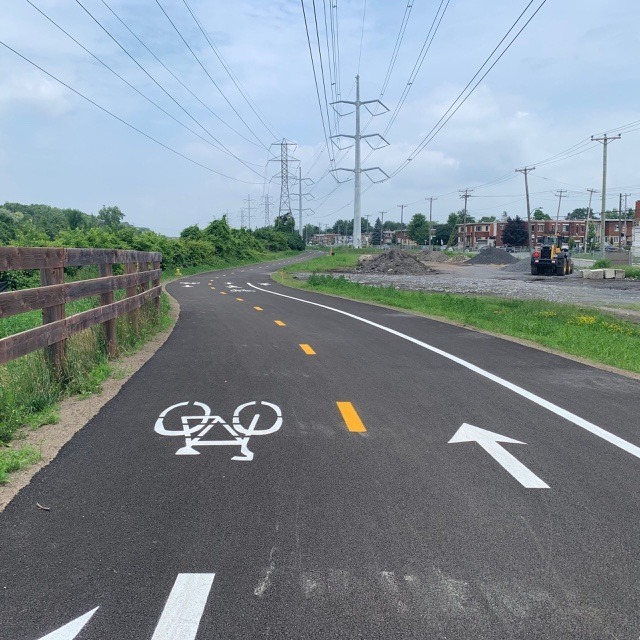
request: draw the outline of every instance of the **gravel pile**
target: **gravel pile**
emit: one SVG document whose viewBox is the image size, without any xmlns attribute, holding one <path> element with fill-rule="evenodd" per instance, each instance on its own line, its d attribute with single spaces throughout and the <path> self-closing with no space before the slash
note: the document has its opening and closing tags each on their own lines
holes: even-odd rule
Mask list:
<svg viewBox="0 0 640 640">
<path fill-rule="evenodd" d="M 530 272 L 531 265 L 529 259 L 521 259 L 515 263 L 502 267 L 501 271 L 509 272 L 522 273 L 526 273 Z"/>
<path fill-rule="evenodd" d="M 385 274 L 418 275 L 428 273 L 434 273 L 434 270 L 425 265 L 414 255 L 406 252 L 391 250 L 375 256 L 367 260 L 361 261 L 355 269 L 357 273 Z"/>
<path fill-rule="evenodd" d="M 508 265 L 517 263 L 519 260 L 504 250 L 493 247 L 489 247 L 477 253 L 479 254 L 464 263 L 468 265 Z"/>
</svg>

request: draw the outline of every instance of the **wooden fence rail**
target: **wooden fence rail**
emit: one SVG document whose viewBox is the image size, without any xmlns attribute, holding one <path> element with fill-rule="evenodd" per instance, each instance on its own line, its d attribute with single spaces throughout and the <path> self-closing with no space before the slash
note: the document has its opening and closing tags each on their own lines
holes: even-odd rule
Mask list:
<svg viewBox="0 0 640 640">
<path fill-rule="evenodd" d="M 84 249 L 13 247 L 0 247 L 0 271 L 27 270 L 40 270 L 41 287 L 0 293 L 0 319 L 33 310 L 42 310 L 43 325 L 0 339 L 0 365 L 39 349 L 46 348 L 48 360 L 57 374 L 63 370 L 66 357 L 66 341 L 68 337 L 97 324 L 104 325 L 107 353 L 111 356 L 117 352 L 115 319 L 124 314 L 129 314 L 136 332 L 138 328 L 137 308 L 151 301 L 159 311 L 162 253 L 111 249 Z M 98 265 L 101 277 L 69 283 L 64 283 L 64 267 Z M 67 317 L 65 304 L 72 301 L 100 295 L 100 306 Z M 113 264 L 124 264 L 125 275 L 113 276 Z M 126 297 L 116 302 L 114 292 L 125 288 Z"/>
</svg>

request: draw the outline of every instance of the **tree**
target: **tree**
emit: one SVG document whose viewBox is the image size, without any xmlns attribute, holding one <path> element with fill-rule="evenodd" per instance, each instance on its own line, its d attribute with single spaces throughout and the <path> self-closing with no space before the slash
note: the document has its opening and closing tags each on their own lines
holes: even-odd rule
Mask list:
<svg viewBox="0 0 640 640">
<path fill-rule="evenodd" d="M 319 226 L 308 223 L 303 226 L 303 237 L 307 243 L 310 242 L 314 235 L 322 233 Z"/>
<path fill-rule="evenodd" d="M 0 244 L 6 245 L 16 238 L 16 224 L 11 214 L 11 212 L 4 208 L 0 208 Z"/>
<path fill-rule="evenodd" d="M 528 244 L 529 235 L 527 229 L 527 223 L 517 216 L 513 219 L 508 216 L 507 221 L 502 233 L 502 241 L 504 245 L 523 246 Z"/>
<path fill-rule="evenodd" d="M 596 238 L 595 226 L 593 222 L 589 222 L 588 228 L 587 239 L 587 246 L 588 250 L 594 250 L 597 243 Z"/>
<path fill-rule="evenodd" d="M 496 216 L 484 216 L 478 221 L 481 223 L 488 223 L 495 222 L 496 220 Z"/>
<path fill-rule="evenodd" d="M 532 219 L 541 221 L 550 220 L 552 220 L 550 216 L 544 213 L 541 207 L 537 207 L 533 212 L 532 215 Z"/>
<path fill-rule="evenodd" d="M 410 239 L 421 245 L 426 245 L 429 241 L 429 224 L 426 218 L 423 214 L 418 213 L 413 215 L 407 227 L 407 234 Z"/>
<path fill-rule="evenodd" d="M 274 224 L 274 229 L 283 233 L 288 234 L 293 234 L 295 229 L 295 220 L 291 212 L 287 212 L 283 214 L 276 217 Z"/>
<path fill-rule="evenodd" d="M 576 208 L 566 216 L 566 220 L 586 220 L 587 216 L 587 208 L 585 207 L 583 208 Z M 591 210 L 590 217 L 593 215 Z"/>
<path fill-rule="evenodd" d="M 87 216 L 81 211 L 74 209 L 66 209 L 64 213 L 66 217 L 68 227 L 72 230 L 86 227 L 86 222 Z"/>
<path fill-rule="evenodd" d="M 109 207 L 103 206 L 98 213 L 97 217 L 100 223 L 105 226 L 112 229 L 116 229 L 120 227 L 125 216 L 117 206 L 111 206 Z"/>
<path fill-rule="evenodd" d="M 402 227 L 402 223 L 389 220 L 385 221 L 383 226 L 383 230 L 389 231 L 393 231 L 400 230 Z"/>
<path fill-rule="evenodd" d="M 180 234 L 180 238 L 182 239 L 201 240 L 203 236 L 203 233 L 200 229 L 197 224 L 189 226 L 182 230 Z"/>
<path fill-rule="evenodd" d="M 372 239 L 372 245 L 382 245 L 382 224 L 380 218 L 377 218 L 373 228 Z"/>
<path fill-rule="evenodd" d="M 353 229 L 353 220 L 344 220 L 340 219 L 335 222 L 331 228 L 331 232 L 340 235 L 352 235 Z"/>
</svg>

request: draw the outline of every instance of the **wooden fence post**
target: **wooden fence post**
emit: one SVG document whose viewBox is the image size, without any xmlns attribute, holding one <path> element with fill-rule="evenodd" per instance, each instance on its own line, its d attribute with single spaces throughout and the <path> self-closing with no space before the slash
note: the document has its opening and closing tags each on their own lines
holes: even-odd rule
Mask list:
<svg viewBox="0 0 640 640">
<path fill-rule="evenodd" d="M 157 296 L 154 300 L 155 311 L 159 319 L 160 312 L 160 296 Z M 152 263 L 152 270 L 156 270 L 161 268 L 161 262 L 157 261 Z M 160 278 L 153 280 L 152 286 L 155 287 L 160 285 Z"/>
<path fill-rule="evenodd" d="M 129 317 L 132 324 L 135 335 L 138 336 L 139 334 L 138 313 L 138 309 L 135 309 L 129 313 Z M 137 263 L 131 262 L 127 262 L 125 265 L 125 272 L 128 274 L 132 274 L 137 272 Z M 137 286 L 131 287 L 126 287 L 126 297 L 134 297 L 137 293 Z"/>
<path fill-rule="evenodd" d="M 66 339 L 57 342 L 45 348 L 45 356 L 57 379 L 60 380 L 64 377 L 64 372 L 66 368 Z M 53 268 L 44 268 L 40 269 L 41 286 L 64 284 L 64 267 L 55 267 Z M 43 325 L 66 318 L 66 312 L 65 303 L 43 308 L 42 313 L 42 319 Z"/>
<path fill-rule="evenodd" d="M 109 357 L 115 357 L 117 350 L 116 319 L 114 318 L 103 323 L 105 333 L 106 345 L 106 352 Z M 114 290 L 101 294 L 100 303 L 102 306 L 110 304 L 114 302 Z M 99 267 L 100 276 L 104 277 L 113 276 L 113 271 L 112 264 L 100 264 Z"/>
</svg>

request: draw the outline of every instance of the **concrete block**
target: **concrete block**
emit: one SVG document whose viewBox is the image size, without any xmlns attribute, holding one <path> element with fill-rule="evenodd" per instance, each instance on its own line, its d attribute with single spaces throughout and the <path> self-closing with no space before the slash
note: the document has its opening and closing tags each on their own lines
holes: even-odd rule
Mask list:
<svg viewBox="0 0 640 640">
<path fill-rule="evenodd" d="M 596 269 L 594 270 L 587 270 L 583 271 L 583 274 L 586 274 L 586 278 L 589 279 L 604 279 L 604 269 Z"/>
<path fill-rule="evenodd" d="M 614 269 L 615 273 L 614 278 L 617 279 L 623 279 L 625 278 L 625 274 L 624 270 L 618 269 Z"/>
<path fill-rule="evenodd" d="M 617 270 L 610 268 L 605 268 L 607 269 L 603 269 L 604 273 L 604 278 L 607 279 L 614 279 L 615 277 L 615 271 Z"/>
</svg>

